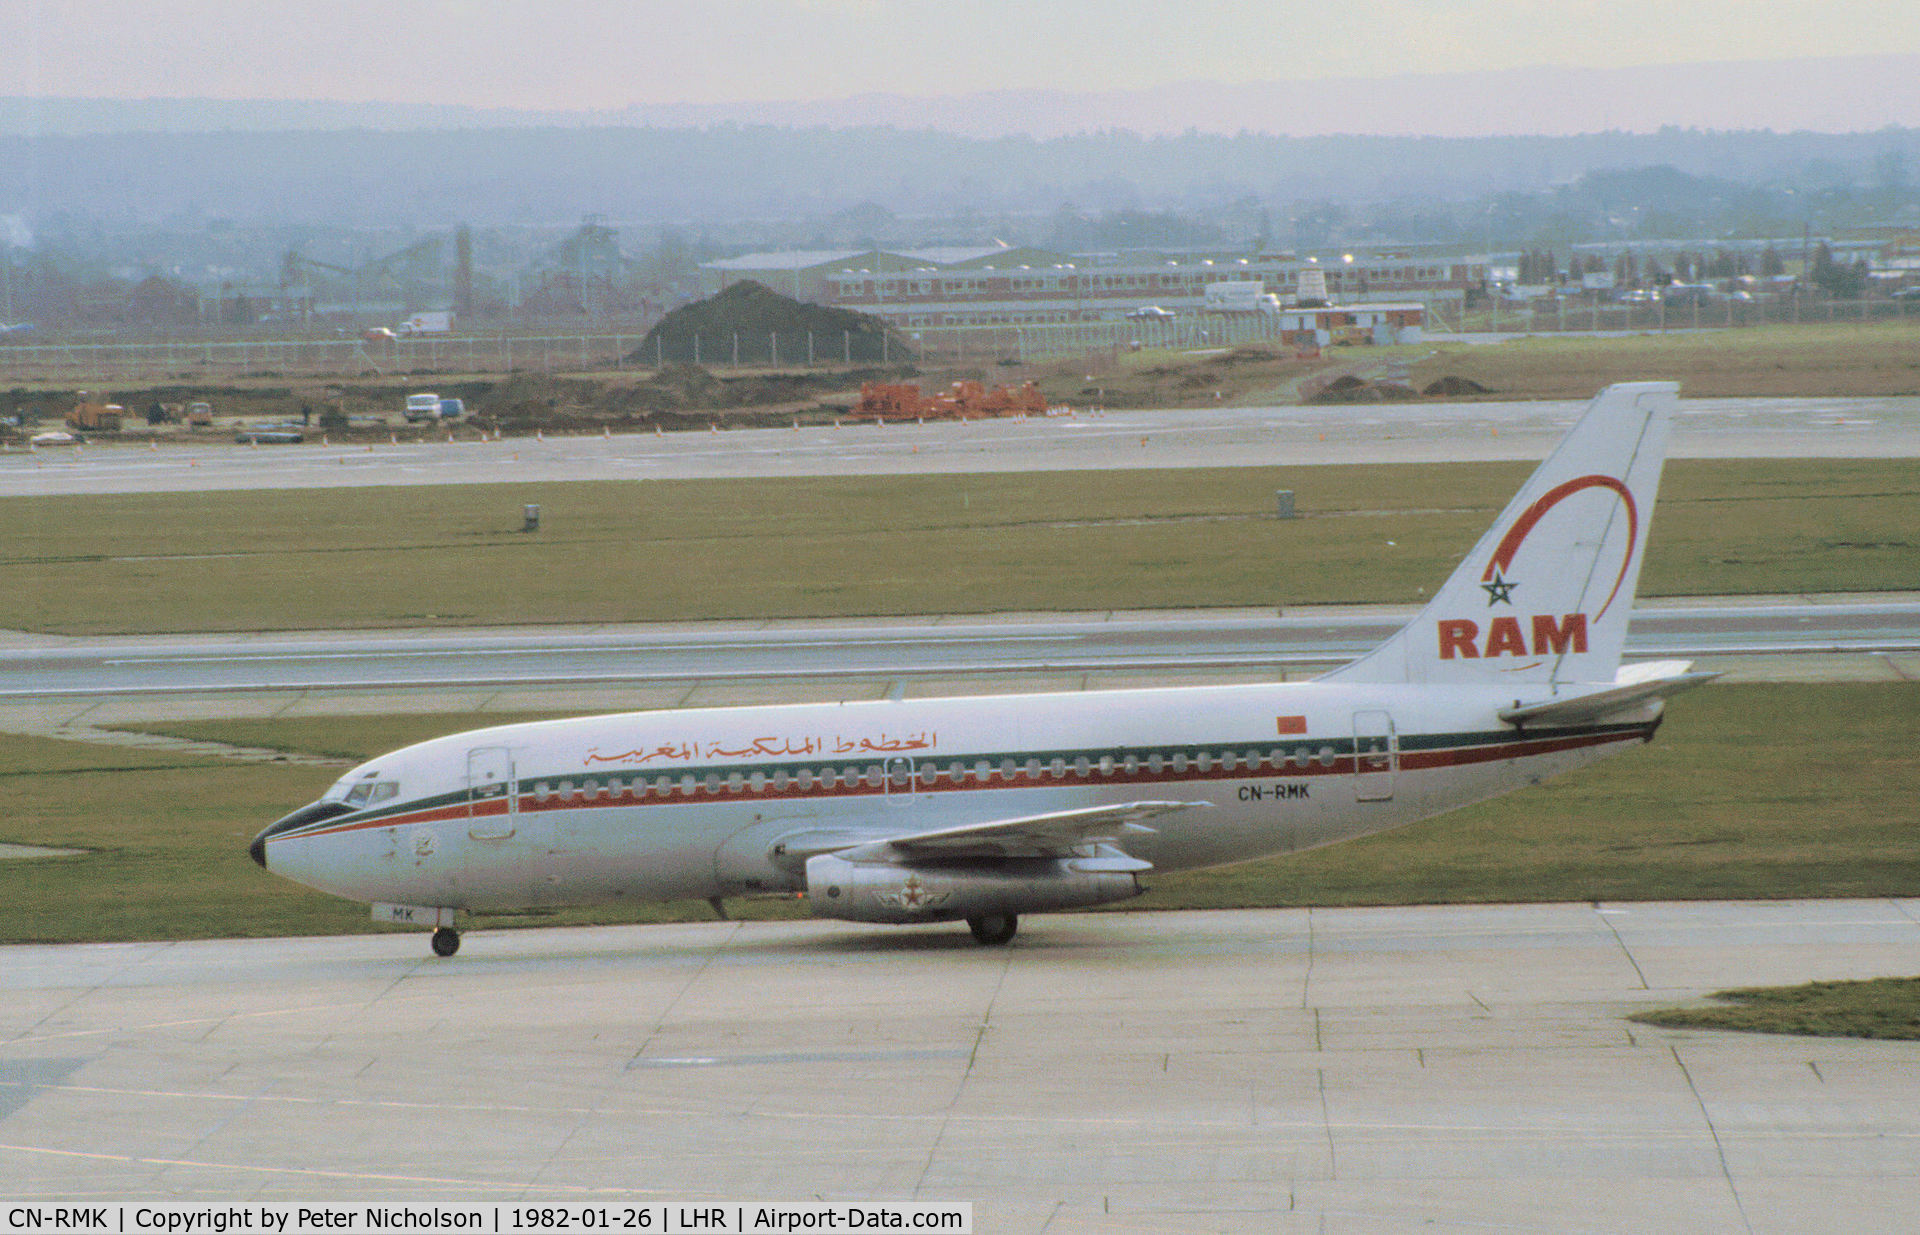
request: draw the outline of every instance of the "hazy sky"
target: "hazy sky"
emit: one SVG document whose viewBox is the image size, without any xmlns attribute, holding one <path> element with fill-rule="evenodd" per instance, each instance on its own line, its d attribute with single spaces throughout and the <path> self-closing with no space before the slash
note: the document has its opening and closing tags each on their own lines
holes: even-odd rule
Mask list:
<svg viewBox="0 0 1920 1235">
<path fill-rule="evenodd" d="M 1388 0 L 1348 4 L 1243 0 L 426 0 L 0 0 L 0 95 L 382 100 L 546 109 L 619 108 L 627 105 L 834 98 L 871 92 L 931 95 L 1042 87 L 1088 92 L 1191 80 L 1238 82 L 1450 72 L 1550 64 L 1608 67 L 1685 62 L 1920 52 L 1920 2 L 1897 0 Z"/>
</svg>

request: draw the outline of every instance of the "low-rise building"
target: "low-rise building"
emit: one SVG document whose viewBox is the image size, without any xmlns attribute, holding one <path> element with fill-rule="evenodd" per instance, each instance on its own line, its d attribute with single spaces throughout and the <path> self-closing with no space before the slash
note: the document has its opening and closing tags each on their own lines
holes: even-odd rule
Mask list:
<svg viewBox="0 0 1920 1235">
<path fill-rule="evenodd" d="M 1288 254 L 1244 256 L 1196 252 L 1061 253 L 1030 247 L 995 246 L 912 250 L 814 251 L 751 254 L 704 264 L 702 270 L 708 295 L 743 279 L 752 279 L 794 298 L 874 314 L 903 329 L 1120 321 L 1143 306 L 1156 306 L 1183 317 L 1204 312 L 1207 285 L 1259 281 L 1288 303 L 1305 275 L 1335 304 L 1390 304 L 1401 313 L 1429 306 L 1451 311 L 1487 279 L 1484 257 L 1345 256 L 1330 262 Z"/>
</svg>

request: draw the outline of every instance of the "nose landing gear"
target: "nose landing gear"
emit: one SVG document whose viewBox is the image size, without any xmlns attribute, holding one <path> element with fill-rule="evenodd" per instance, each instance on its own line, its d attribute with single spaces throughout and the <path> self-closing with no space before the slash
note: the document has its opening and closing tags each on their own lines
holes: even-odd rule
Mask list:
<svg viewBox="0 0 1920 1235">
<path fill-rule="evenodd" d="M 435 955 L 444 958 L 453 956 L 459 949 L 461 939 L 458 931 L 450 927 L 440 927 L 434 931 L 431 937 L 431 948 Z"/>
</svg>

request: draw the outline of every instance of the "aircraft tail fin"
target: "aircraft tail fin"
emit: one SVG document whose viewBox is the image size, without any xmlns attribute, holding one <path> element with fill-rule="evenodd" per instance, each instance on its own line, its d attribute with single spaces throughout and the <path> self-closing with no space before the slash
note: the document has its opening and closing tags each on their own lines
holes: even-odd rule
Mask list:
<svg viewBox="0 0 1920 1235">
<path fill-rule="evenodd" d="M 1562 442 L 1533 474 L 1422 612 L 1374 652 L 1328 675 L 1329 680 L 1439 684 L 1612 683 L 1616 678 L 1658 487 L 1677 384 L 1666 381 L 1611 385 L 1596 396 Z"/>
</svg>

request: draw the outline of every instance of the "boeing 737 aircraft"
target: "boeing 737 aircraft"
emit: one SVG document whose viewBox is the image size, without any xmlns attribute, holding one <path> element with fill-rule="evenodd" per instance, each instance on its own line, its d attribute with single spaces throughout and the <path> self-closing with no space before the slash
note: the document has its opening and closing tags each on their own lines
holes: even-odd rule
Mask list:
<svg viewBox="0 0 1920 1235">
<path fill-rule="evenodd" d="M 1140 895 L 1142 875 L 1240 862 L 1376 833 L 1536 783 L 1653 737 L 1666 696 L 1706 679 L 1683 662 L 1619 664 L 1656 495 L 1676 386 L 1636 382 L 1604 390 L 1420 614 L 1372 654 L 1311 682 L 644 712 L 501 726 L 420 742 L 354 768 L 320 799 L 262 830 L 250 853 L 268 871 L 373 906 L 376 919 L 434 927 L 433 951 L 449 956 L 459 947 L 458 914 L 637 900 L 803 893 L 814 915 L 878 924 L 964 920 L 983 945 L 1009 942 L 1021 915 L 1096 905 Z"/>
</svg>

